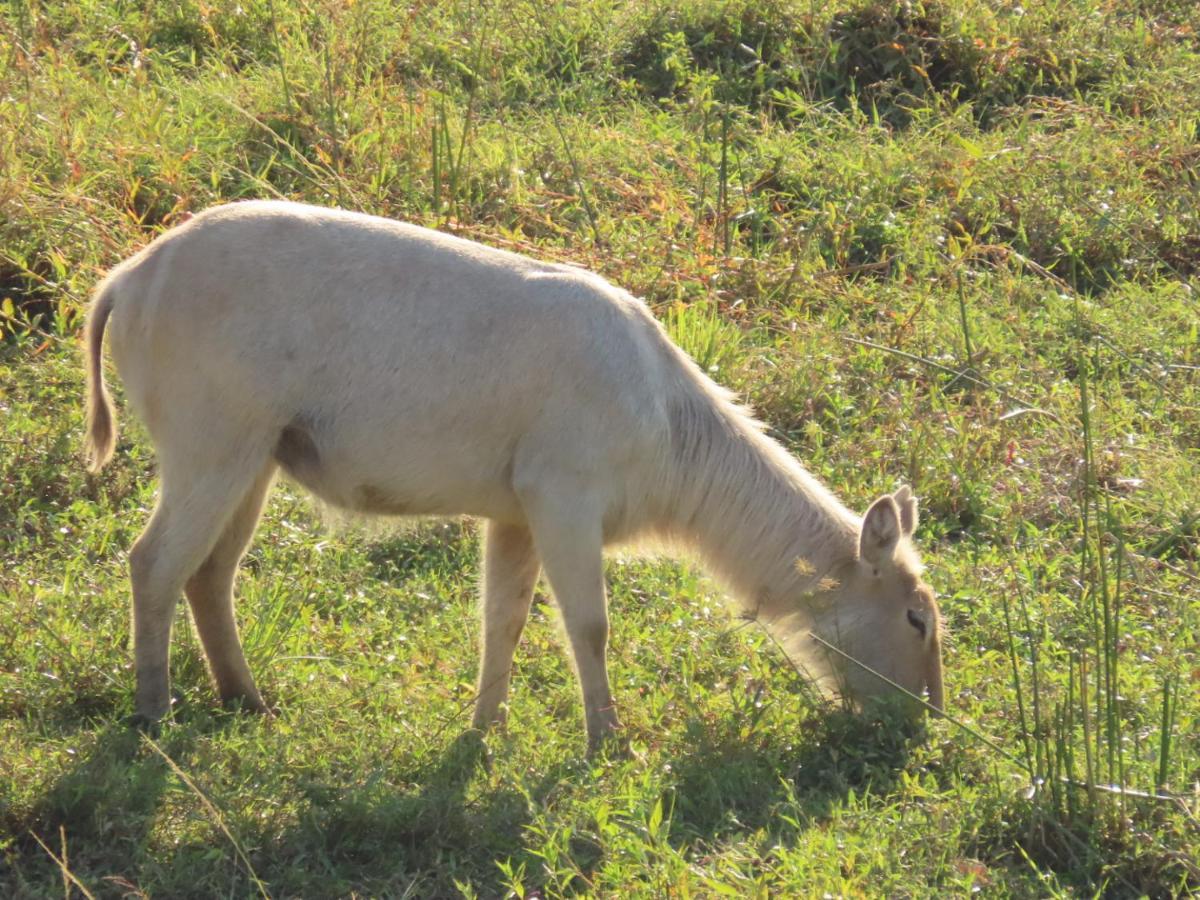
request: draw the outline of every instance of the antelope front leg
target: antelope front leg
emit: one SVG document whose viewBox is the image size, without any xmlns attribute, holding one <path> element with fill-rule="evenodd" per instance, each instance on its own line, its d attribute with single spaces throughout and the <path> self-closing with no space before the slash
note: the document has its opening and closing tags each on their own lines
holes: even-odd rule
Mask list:
<svg viewBox="0 0 1200 900">
<path fill-rule="evenodd" d="M 549 490 L 542 498 L 531 498 L 527 503 L 534 539 L 566 628 L 582 692 L 590 752 L 598 749 L 620 726 L 610 689 L 606 665 L 608 626 L 602 552 L 601 515 L 574 492 Z"/>
<path fill-rule="evenodd" d="M 494 723 L 503 723 L 506 716 L 503 706 L 508 694 L 514 653 L 527 619 L 540 566 L 531 534 L 526 526 L 489 522 L 484 541 L 484 557 L 482 611 L 483 623 L 482 650 L 476 707 L 472 724 L 476 729 L 485 730 Z"/>
</svg>

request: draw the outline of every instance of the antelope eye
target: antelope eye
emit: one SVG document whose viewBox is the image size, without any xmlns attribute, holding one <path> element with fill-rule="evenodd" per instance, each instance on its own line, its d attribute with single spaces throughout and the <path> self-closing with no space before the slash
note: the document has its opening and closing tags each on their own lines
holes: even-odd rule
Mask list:
<svg viewBox="0 0 1200 900">
<path fill-rule="evenodd" d="M 910 608 L 907 612 L 907 620 L 920 634 L 923 639 L 926 635 L 927 629 L 925 620 L 920 614 Z"/>
</svg>

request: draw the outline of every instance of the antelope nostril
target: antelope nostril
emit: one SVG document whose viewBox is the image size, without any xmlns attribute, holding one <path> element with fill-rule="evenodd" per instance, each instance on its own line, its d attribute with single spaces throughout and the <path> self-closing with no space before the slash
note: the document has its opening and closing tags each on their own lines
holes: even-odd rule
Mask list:
<svg viewBox="0 0 1200 900">
<path fill-rule="evenodd" d="M 924 638 L 927 632 L 927 627 L 924 618 L 918 613 L 911 609 L 907 609 L 907 619 L 910 624 L 919 631 L 920 635 Z"/>
</svg>

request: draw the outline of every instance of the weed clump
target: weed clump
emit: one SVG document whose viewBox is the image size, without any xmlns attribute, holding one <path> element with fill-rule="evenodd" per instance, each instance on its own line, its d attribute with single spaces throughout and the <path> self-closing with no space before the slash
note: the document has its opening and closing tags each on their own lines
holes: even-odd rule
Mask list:
<svg viewBox="0 0 1200 900">
<path fill-rule="evenodd" d="M 683 4 L 662 7 L 628 38 L 618 60 L 619 69 L 645 94 L 660 99 L 674 97 L 687 87 L 688 79 L 675 60 L 684 52 L 695 71 L 718 78 L 722 99 L 755 107 L 770 106 L 775 90 L 796 88 L 799 84 L 796 66 L 814 23 L 811 17 L 798 13 L 790 4 L 773 0 L 767 3 Z"/>
<path fill-rule="evenodd" d="M 830 51 L 822 71 L 822 95 L 842 105 L 855 103 L 874 108 L 883 119 L 894 124 L 906 124 L 911 109 L 926 106 L 932 95 L 942 94 L 967 100 L 979 92 L 981 56 L 977 46 L 966 33 L 950 33 L 947 9 L 938 3 L 916 4 L 906 2 L 897 4 L 868 3 L 835 15 L 827 31 Z"/>
</svg>

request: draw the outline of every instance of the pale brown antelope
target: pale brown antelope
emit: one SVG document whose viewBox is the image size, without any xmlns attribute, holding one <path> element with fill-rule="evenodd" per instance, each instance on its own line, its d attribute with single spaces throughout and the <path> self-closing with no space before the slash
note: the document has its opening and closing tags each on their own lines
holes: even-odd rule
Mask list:
<svg viewBox="0 0 1200 900">
<path fill-rule="evenodd" d="M 466 514 L 486 518 L 482 652 L 474 724 L 483 729 L 502 717 L 513 658 L 543 567 L 564 621 L 582 690 L 589 741 L 594 745 L 619 725 L 605 664 L 609 632 L 602 555 L 605 546 L 653 537 L 693 549 L 749 612 L 767 624 L 817 683 L 857 703 L 893 689 L 847 656 L 941 708 L 943 696 L 938 609 L 910 540 L 917 524 L 917 502 L 906 487 L 876 500 L 862 518 L 850 512 L 672 343 L 641 301 L 582 269 L 535 260 L 384 218 L 281 202 L 251 202 L 215 207 L 163 235 L 111 272 L 97 290 L 87 323 L 87 440 L 93 472 L 113 455 L 115 414 L 102 377 L 101 346 L 106 328 L 129 403 L 146 425 L 157 452 L 162 486 L 150 522 L 131 550 L 137 715 L 150 723 L 169 711 L 168 649 L 176 599 L 185 592 L 220 695 L 266 710 L 241 650 L 233 609 L 233 579 L 278 468 L 323 501 L 345 510 L 402 516 Z M 845 653 L 830 653 L 813 634 Z"/>
</svg>

